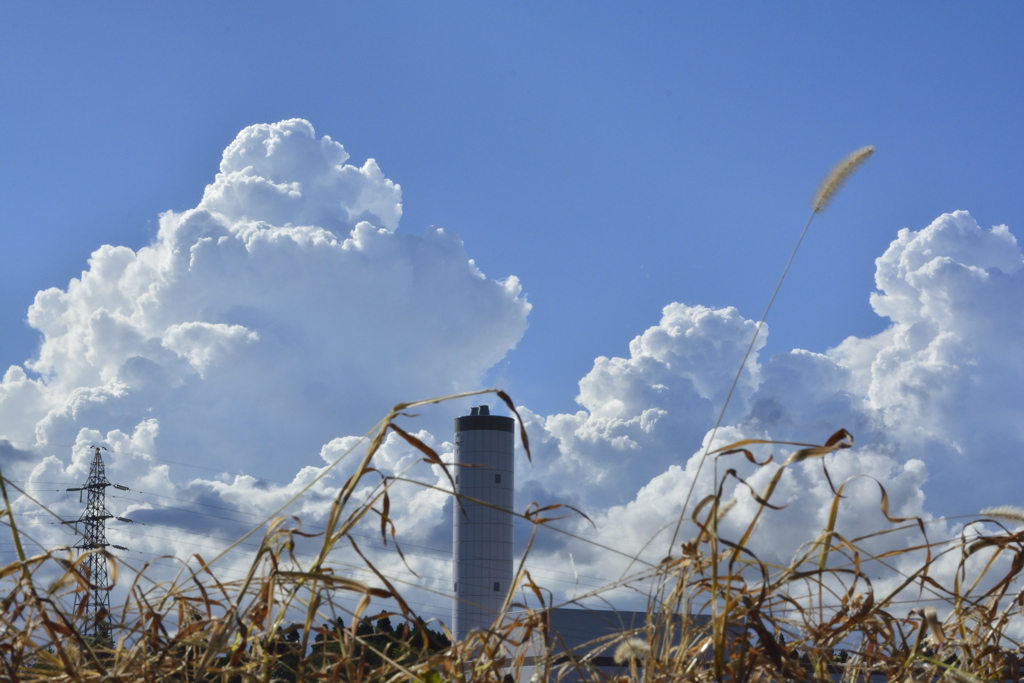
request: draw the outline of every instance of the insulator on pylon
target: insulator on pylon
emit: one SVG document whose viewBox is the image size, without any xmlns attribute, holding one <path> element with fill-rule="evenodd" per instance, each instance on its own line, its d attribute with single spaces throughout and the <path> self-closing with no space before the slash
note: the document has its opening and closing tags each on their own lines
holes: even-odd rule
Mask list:
<svg viewBox="0 0 1024 683">
<path fill-rule="evenodd" d="M 101 514 L 99 515 L 85 516 L 81 517 L 79 521 L 98 521 L 111 518 L 113 517 L 113 515 L 107 514 Z"/>
<path fill-rule="evenodd" d="M 118 516 L 114 518 L 118 520 L 119 521 L 129 523 L 133 523 L 133 520 L 124 517 Z"/>
</svg>

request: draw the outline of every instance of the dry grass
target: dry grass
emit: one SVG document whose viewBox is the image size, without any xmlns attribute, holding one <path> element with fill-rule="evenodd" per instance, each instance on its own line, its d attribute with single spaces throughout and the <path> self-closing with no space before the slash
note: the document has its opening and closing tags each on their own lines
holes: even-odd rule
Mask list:
<svg viewBox="0 0 1024 683">
<path fill-rule="evenodd" d="M 821 445 L 799 444 L 762 492 L 751 492 L 760 507 L 738 542 L 721 538 L 716 529 L 729 504 L 719 500 L 730 471 L 719 481 L 719 493 L 698 502 L 690 518 L 699 531 L 662 560 L 609 587 L 644 586 L 648 592 L 648 624 L 622 636 L 615 658 L 628 666 L 627 678 L 648 681 L 714 680 L 718 681 L 821 680 L 880 672 L 897 681 L 1020 680 L 1021 646 L 1007 635 L 1009 624 L 1023 620 L 1020 589 L 1024 559 L 1024 531 L 966 535 L 953 543 L 929 541 L 924 520 L 891 517 L 884 489 L 880 487 L 880 509 L 893 525 L 920 529 L 920 544 L 874 556 L 863 548 L 875 535 L 846 539 L 835 528 L 845 483 L 836 487 L 828 525 L 785 567 L 761 562 L 748 548 L 761 516 L 774 513 L 773 493 L 786 467 L 851 448 L 853 439 L 842 429 Z M 81 637 L 80 619 L 66 609 L 75 591 L 90 589 L 80 558 L 63 549 L 19 560 L 0 570 L 3 586 L 0 649 L 4 676 L 11 680 L 128 681 L 206 680 L 210 681 L 335 680 L 358 681 L 501 681 L 509 668 L 515 674 L 523 641 L 546 633 L 547 593 L 521 564 L 511 596 L 525 590 L 545 606 L 518 612 L 515 620 L 498 621 L 490 632 L 438 651 L 393 582 L 380 572 L 368 583 L 338 575 L 324 564 L 330 552 L 360 552 L 349 532 L 364 519 L 375 518 L 394 543 L 388 496 L 397 479 L 382 478 L 370 499 L 355 505 L 351 494 L 366 476 L 381 477 L 371 468 L 374 455 L 389 430 L 404 436 L 432 464 L 442 463 L 437 454 L 393 421 L 414 404 L 398 405 L 374 431 L 358 469 L 335 499 L 317 558 L 303 564 L 293 552 L 300 525 L 282 516 L 272 519 L 244 580 L 227 581 L 218 576 L 215 562 L 196 557 L 198 569 L 185 566 L 175 581 L 145 584 L 145 567 L 127 586 L 128 598 L 109 615 L 110 639 Z M 404 637 L 385 638 L 359 627 L 372 599 L 392 601 L 414 629 Z M 582 653 L 551 653 L 541 667 L 551 681 L 571 675 L 603 681 L 608 677 Z M 895 566 L 903 556 L 925 558 L 895 590 L 876 594 L 866 569 L 871 562 Z M 929 572 L 933 564 L 951 553 L 960 557 L 954 585 L 940 586 Z M 749 439 L 712 453 L 712 458 L 739 453 L 756 462 L 750 449 L 780 444 Z M 943 619 L 933 606 L 908 610 L 900 597 L 914 591 L 939 603 Z M 523 515 L 539 527 L 551 520 L 550 509 L 533 508 Z M 983 550 L 989 557 L 980 571 L 967 572 L 968 560 Z M 699 611 L 715 614 L 708 624 L 677 617 Z M 349 625 L 340 629 L 323 628 L 340 614 L 349 614 Z M 20 542 L 5 489 L 5 514 L 15 540 Z M 41 586 L 36 577 L 57 569 L 61 578 Z M 117 558 L 110 556 L 112 581 L 118 581 Z M 846 662 L 836 657 L 836 650 L 848 649 Z"/>
</svg>

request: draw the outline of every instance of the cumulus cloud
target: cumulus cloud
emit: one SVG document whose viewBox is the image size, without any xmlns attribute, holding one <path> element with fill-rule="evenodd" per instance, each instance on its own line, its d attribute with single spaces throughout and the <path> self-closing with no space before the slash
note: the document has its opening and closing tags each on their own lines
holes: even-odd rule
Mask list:
<svg viewBox="0 0 1024 683">
<path fill-rule="evenodd" d="M 984 231 L 966 211 L 943 215 L 921 231 L 902 230 L 883 256 L 877 260 L 876 291 L 870 300 L 875 310 L 893 323 L 886 331 L 871 339 L 849 338 L 830 353 L 842 367 L 849 369 L 854 388 L 863 395 L 888 434 L 934 466 L 930 468 L 940 491 L 955 495 L 963 511 L 994 503 L 1016 500 L 1019 494 L 1007 474 L 1017 466 L 1024 441 L 1024 393 L 1020 389 L 1024 373 L 1024 355 L 1019 344 L 1024 332 L 1024 260 L 1013 235 L 1002 225 Z"/>
<path fill-rule="evenodd" d="M 542 487 L 572 503 L 605 505 L 627 501 L 642 485 L 675 461 L 679 461 L 714 421 L 715 406 L 720 406 L 757 325 L 745 319 L 733 308 L 714 310 L 701 306 L 671 304 L 664 309 L 662 320 L 630 342 L 630 358 L 597 358 L 591 371 L 580 381 L 579 412 L 542 417 L 525 410 L 539 450 L 536 467 L 521 469 L 517 479 L 530 486 Z M 757 384 L 759 367 L 753 362 L 745 370 L 736 395 L 736 407 L 742 407 Z M 765 327 L 754 349 L 763 347 L 767 331 Z"/>
<path fill-rule="evenodd" d="M 365 446 L 357 437 L 396 401 L 476 388 L 482 373 L 509 352 L 525 332 L 529 307 L 514 276 L 494 281 L 479 271 L 454 233 L 432 228 L 420 236 L 398 233 L 402 192 L 371 160 L 353 167 L 343 147 L 299 119 L 245 129 L 225 151 L 219 172 L 194 210 L 163 213 L 154 243 L 137 251 L 109 245 L 96 249 L 80 279 L 37 294 L 28 321 L 44 336 L 37 358 L 5 371 L 0 391 L 0 455 L 31 487 L 83 480 L 95 443 L 107 445 L 108 477 L 132 488 L 111 510 L 137 520 L 132 527 L 110 528 L 112 541 L 152 555 L 216 550 L 302 491 L 332 466 L 290 509 L 314 532 Z M 577 538 L 545 533 L 534 546 L 534 576 L 565 597 L 616 577 L 655 534 L 644 558 L 661 559 L 680 515 L 714 488 L 715 462 L 700 466 L 705 450 L 742 438 L 821 442 L 840 427 L 856 435 L 857 448 L 788 468 L 772 500 L 787 509 L 764 516 L 751 548 L 766 560 L 787 563 L 797 544 L 819 533 L 834 495 L 822 465 L 837 486 L 850 478 L 839 514 L 839 531 L 849 537 L 883 528 L 879 483 L 890 495 L 890 514 L 903 517 L 959 513 L 1014 501 L 1015 481 L 1005 475 L 1024 445 L 1024 357 L 1019 346 L 1024 326 L 1024 261 L 1006 226 L 983 230 L 966 212 L 956 212 L 915 231 L 904 228 L 878 261 L 873 309 L 892 324 L 883 333 L 820 352 L 798 350 L 760 358 L 768 330 L 763 328 L 714 444 L 709 433 L 756 326 L 735 309 L 671 303 L 658 321 L 630 343 L 627 358 L 598 358 L 579 386 L 579 411 L 549 416 L 520 407 L 533 447 L 533 465 L 517 454 L 517 504 L 564 502 L 579 507 L 594 521 L 565 520 L 562 527 L 623 551 L 617 556 Z M 420 462 L 420 453 L 392 433 L 377 457 L 378 476 L 408 475 L 436 488 L 399 483 L 390 511 L 406 543 L 405 562 L 358 529 L 379 567 L 412 584 L 447 590 L 452 509 L 440 468 Z M 757 510 L 749 491 L 731 479 L 726 490 L 738 502 L 722 523 L 723 534 L 739 537 Z M 761 468 L 735 455 L 718 462 L 761 491 L 787 452 L 779 446 L 775 463 Z M 450 460 L 449 425 L 427 420 L 407 425 Z M 46 501 L 68 519 L 81 511 L 77 501 L 54 493 Z M 52 542 L 59 534 L 37 519 L 25 527 Z M 247 545 L 226 560 L 229 570 L 242 570 Z M 420 596 L 436 615 L 446 613 L 443 599 Z M 914 544 L 913 530 L 886 538 L 888 543 Z M 73 444 L 69 458 L 56 457 L 57 444 Z M 939 520 L 933 527 L 940 536 L 956 528 Z"/>
<path fill-rule="evenodd" d="M 169 326 L 162 336 L 161 344 L 175 353 L 181 358 L 187 359 L 189 363 L 202 377 L 203 371 L 213 363 L 229 355 L 239 344 L 257 342 L 259 338 L 257 333 L 251 331 L 240 325 L 213 324 L 200 322 L 189 322 Z"/>
<path fill-rule="evenodd" d="M 225 151 L 215 181 L 207 187 L 198 208 L 221 214 L 232 222 L 262 221 L 276 226 L 297 225 L 312 225 L 343 232 L 363 219 L 373 222 L 390 231 L 397 228 L 402 211 L 400 186 L 385 178 L 374 159 L 368 159 L 361 168 L 344 164 L 349 156 L 342 145 L 327 136 L 317 139 L 310 123 L 299 118 L 274 124 L 253 125 L 243 130 Z"/>
<path fill-rule="evenodd" d="M 183 559 L 198 551 L 208 558 L 302 491 L 301 499 L 287 510 L 315 532 L 357 456 L 351 456 L 307 489 L 352 444 L 366 450 L 356 439 L 396 402 L 477 388 L 482 373 L 512 350 L 525 331 L 529 308 L 516 278 L 488 279 L 468 256 L 458 236 L 438 227 L 417 235 L 395 232 L 402 213 L 400 186 L 385 177 L 374 159 L 352 167 L 343 146 L 326 136 L 318 138 L 309 122 L 294 120 L 245 128 L 225 151 L 219 172 L 194 210 L 162 213 L 154 241 L 139 250 L 105 244 L 94 252 L 80 278 L 38 294 L 27 319 L 43 335 L 38 355 L 25 365 L 7 368 L 0 386 L 0 446 L 4 472 L 66 519 L 77 519 L 82 505 L 62 490 L 86 479 L 95 445 L 104 445 L 108 477 L 131 491 L 108 490 L 110 511 L 135 523 L 110 522 L 109 541 L 130 548 L 136 566 L 168 553 Z M 451 512 L 441 491 L 399 484 L 392 514 L 423 547 L 407 555 L 422 574 L 446 585 Z M 419 462 L 409 444 L 387 439 L 376 464 L 381 474 L 408 474 L 443 485 L 440 473 Z M 24 497 L 16 505 L 25 518 L 22 529 L 48 547 L 77 540 Z M 375 548 L 369 530 L 362 537 L 383 568 L 414 578 L 391 549 Z M 253 549 L 249 541 L 221 561 L 226 572 L 242 571 Z M 448 445 L 423 431 L 421 437 L 444 453 Z"/>
<path fill-rule="evenodd" d="M 733 410 L 711 448 L 744 438 L 821 443 L 839 427 L 855 433 L 857 448 L 828 456 L 824 461 L 836 486 L 850 480 L 840 507 L 838 531 L 851 538 L 889 527 L 881 508 L 881 484 L 889 496 L 891 516 L 933 519 L 933 515 L 973 513 L 987 505 L 1017 500 L 1017 487 L 1011 476 L 1024 443 L 1020 418 L 1024 405 L 1020 310 L 1024 310 L 1024 271 L 1016 241 L 1004 225 L 984 231 L 965 211 L 944 215 L 920 231 L 903 230 L 878 262 L 874 310 L 891 320 L 890 328 L 870 339 L 850 338 L 824 354 L 797 349 L 765 360 L 753 354 Z M 700 468 L 710 428 L 754 325 L 734 311 L 673 304 L 665 308 L 661 322 L 630 343 L 630 358 L 597 359 L 591 372 L 580 381 L 579 413 L 545 416 L 526 413 L 537 449 L 536 467 L 516 476 L 527 495 L 572 501 L 588 512 L 598 528 L 594 533 L 583 520 L 570 526 L 575 533 L 637 553 L 654 534 L 662 534 L 645 552 L 653 562 L 661 558 L 692 488 L 691 506 L 715 489 L 713 459 Z M 792 466 L 784 474 L 772 500 L 787 509 L 769 513 L 760 523 L 751 548 L 763 559 L 786 564 L 800 543 L 814 538 L 825 525 L 834 494 L 819 461 Z M 537 546 L 550 565 L 572 559 L 581 572 L 606 575 L 630 566 L 629 561 L 574 539 L 553 537 Z M 725 494 L 737 497 L 737 505 L 723 521 L 723 535 L 739 539 L 758 507 L 747 489 L 729 479 Z M 779 464 L 759 468 L 737 455 L 720 461 L 718 475 L 732 468 L 757 491 L 763 491 Z M 908 546 L 921 542 L 915 529 L 867 543 L 871 548 Z M 957 526 L 936 519 L 930 526 L 937 539 L 954 532 Z M 895 573 L 877 577 L 876 588 L 893 584 Z M 775 447 L 776 464 L 788 451 Z M 683 524 L 684 539 L 693 528 Z"/>
<path fill-rule="evenodd" d="M 499 281 L 487 278 L 468 257 L 459 237 L 438 227 L 420 236 L 394 233 L 401 211 L 401 188 L 383 176 L 373 159 L 359 168 L 347 165 L 344 148 L 326 136 L 318 139 L 307 121 L 295 120 L 246 128 L 225 151 L 219 174 L 195 210 L 162 214 L 156 240 L 138 251 L 106 245 L 93 252 L 88 269 L 65 288 L 40 291 L 29 311 L 28 321 L 44 336 L 39 353 L 26 367 L 10 367 L 0 388 L 0 433 L 21 441 L 56 444 L 73 442 L 81 428 L 130 430 L 142 419 L 153 417 L 161 422 L 161 447 L 178 459 L 213 458 L 225 469 L 247 468 L 254 456 L 269 476 L 287 477 L 295 462 L 270 456 L 291 451 L 313 462 L 320 445 L 339 434 L 362 433 L 395 402 L 475 388 L 481 374 L 513 348 L 525 330 L 529 306 L 514 275 Z"/>
</svg>

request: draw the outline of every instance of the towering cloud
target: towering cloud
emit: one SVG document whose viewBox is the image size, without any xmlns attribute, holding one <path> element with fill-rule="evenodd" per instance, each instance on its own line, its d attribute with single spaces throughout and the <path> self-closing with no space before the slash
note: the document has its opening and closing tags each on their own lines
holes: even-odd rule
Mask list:
<svg viewBox="0 0 1024 683">
<path fill-rule="evenodd" d="M 919 232 L 903 229 L 877 263 L 876 283 L 879 289 L 871 298 L 873 309 L 893 322 L 887 331 L 871 339 L 848 339 L 832 353 L 842 366 L 850 369 L 857 393 L 863 394 L 888 433 L 930 463 L 939 491 L 954 493 L 967 512 L 972 506 L 1020 500 L 1017 488 L 1006 475 L 1017 465 L 1024 439 L 1024 391 L 1020 390 L 1024 376 L 1024 316 L 1024 262 L 1016 241 L 1005 225 L 983 231 L 966 211 L 944 215 Z"/>
<path fill-rule="evenodd" d="M 160 420 L 161 448 L 184 460 L 189 452 L 214 457 L 229 471 L 245 466 L 255 454 L 265 458 L 259 470 L 286 477 L 293 463 L 274 468 L 269 453 L 298 452 L 314 460 L 321 444 L 340 434 L 362 432 L 394 402 L 474 388 L 481 373 L 512 349 L 525 330 L 528 308 L 514 275 L 500 282 L 486 278 L 468 257 L 458 236 L 432 228 L 421 237 L 394 233 L 401 213 L 401 188 L 383 176 L 372 158 L 360 168 L 347 165 L 345 148 L 327 137 L 317 139 L 307 121 L 294 120 L 246 128 L 225 151 L 219 174 L 195 210 L 162 214 L 156 241 L 136 252 L 125 247 L 103 246 L 92 255 L 87 270 L 64 289 L 41 291 L 29 311 L 29 322 L 44 335 L 39 355 L 27 367 L 39 375 L 33 380 L 17 365 L 8 371 L 0 395 L 0 433 L 23 442 L 72 443 L 81 428 L 130 430 L 144 418 Z"/>
<path fill-rule="evenodd" d="M 164 213 L 154 243 L 139 250 L 103 245 L 78 280 L 38 294 L 28 320 L 44 336 L 39 355 L 24 367 L 11 365 L 0 383 L 0 456 L 15 475 L 39 484 L 81 480 L 87 471 L 90 443 L 106 443 L 110 476 L 133 489 L 115 511 L 138 520 L 119 541 L 143 552 L 188 554 L 201 547 L 217 547 L 289 499 L 352 445 L 394 402 L 477 387 L 481 374 L 511 350 L 524 333 L 529 309 L 515 277 L 490 280 L 477 269 L 457 236 L 437 228 L 418 236 L 395 232 L 401 213 L 401 190 L 369 159 L 360 167 L 348 165 L 344 148 L 299 119 L 245 129 L 226 150 L 218 174 L 195 209 Z M 987 505 L 1020 502 L 1013 472 L 1024 446 L 1024 351 L 1024 260 L 1006 226 L 984 230 L 966 213 L 957 211 L 918 231 L 903 230 L 878 262 L 873 307 L 891 326 L 871 339 L 852 338 L 825 352 L 796 350 L 761 359 L 767 328 L 755 346 L 714 447 L 742 437 L 819 442 L 841 427 L 856 435 L 857 448 L 825 458 L 835 484 L 856 475 L 841 506 L 840 529 L 849 536 L 881 528 L 878 481 L 889 493 L 893 515 L 967 514 Z M 672 302 L 654 325 L 631 342 L 629 358 L 598 358 L 580 384 L 578 412 L 544 416 L 521 408 L 535 450 L 532 466 L 519 454 L 517 504 L 568 502 L 586 511 L 598 529 L 581 520 L 562 522 L 575 533 L 631 553 L 665 529 L 645 553 L 660 560 L 691 488 L 694 502 L 713 489 L 714 462 L 700 465 L 710 431 L 756 325 L 736 310 Z M 406 485 L 391 501 L 416 578 L 393 553 L 378 554 L 379 566 L 411 582 L 447 590 L 452 505 L 442 491 Z M 818 534 L 833 494 L 818 461 L 790 467 L 773 499 L 789 507 L 764 517 L 752 548 L 764 558 L 786 563 L 797 544 Z M 534 576 L 563 595 L 614 578 L 629 562 L 576 538 L 545 533 L 535 546 Z M 392 434 L 376 463 L 384 475 L 406 472 L 430 484 L 447 485 L 439 471 L 418 462 L 417 452 Z M 352 465 L 346 460 L 297 503 L 305 524 L 316 527 Z M 731 479 L 726 489 L 738 502 L 721 527 L 738 536 L 755 514 L 754 499 Z M 760 490 L 777 470 L 734 456 L 719 463 Z M 422 439 L 450 458 L 448 431 L 413 422 Z M 25 528 L 51 543 L 67 540 L 28 517 Z M 77 516 L 78 504 L 55 494 L 46 500 L 67 517 Z M 239 473 L 231 476 L 184 468 L 167 460 Z M 419 598 L 443 615 L 444 601 L 424 595 Z M 909 531 L 886 542 L 914 543 Z"/>
<path fill-rule="evenodd" d="M 825 354 L 796 350 L 764 360 L 754 354 L 741 386 L 737 409 L 717 436 L 715 447 L 743 438 L 820 442 L 841 427 L 856 435 L 857 448 L 824 459 L 836 485 L 863 474 L 851 483 L 841 509 L 839 529 L 851 537 L 885 528 L 877 482 L 886 488 L 896 517 L 975 513 L 987 505 L 1019 502 L 1018 486 L 1011 476 L 1024 446 L 1020 415 L 1024 414 L 1024 353 L 1020 346 L 1024 292 L 1024 270 L 1016 241 L 1004 225 L 983 231 L 965 211 L 944 215 L 920 231 L 903 230 L 877 263 L 875 311 L 892 321 L 889 329 L 870 339 L 849 338 Z M 631 342 L 629 359 L 599 359 L 580 385 L 580 413 L 531 418 L 544 456 L 531 475 L 519 476 L 526 489 L 579 502 L 596 519 L 599 539 L 638 550 L 658 530 L 667 530 L 648 552 L 652 560 L 661 558 L 692 486 L 691 506 L 713 490 L 711 459 L 696 477 L 705 448 L 699 447 L 721 406 L 721 387 L 727 386 L 754 325 L 730 309 L 716 311 L 673 304 L 665 308 L 662 321 Z M 771 513 L 761 522 L 752 547 L 763 558 L 787 563 L 797 544 L 815 537 L 823 526 L 833 493 L 818 462 L 791 467 L 773 499 L 788 509 Z M 553 539 L 546 551 L 564 560 L 571 551 L 582 572 L 606 572 L 616 563 L 605 553 L 578 542 Z M 757 508 L 748 492 L 729 480 L 725 489 L 739 499 L 722 528 L 739 538 Z M 718 467 L 719 476 L 732 467 L 760 492 L 777 469 L 776 463 L 760 469 L 733 455 Z M 912 531 L 885 540 L 886 544 L 911 543 Z M 932 531 L 941 538 L 950 528 L 940 522 Z M 588 525 L 581 521 L 573 529 L 584 535 Z M 784 446 L 775 448 L 777 460 L 787 452 Z"/>
</svg>

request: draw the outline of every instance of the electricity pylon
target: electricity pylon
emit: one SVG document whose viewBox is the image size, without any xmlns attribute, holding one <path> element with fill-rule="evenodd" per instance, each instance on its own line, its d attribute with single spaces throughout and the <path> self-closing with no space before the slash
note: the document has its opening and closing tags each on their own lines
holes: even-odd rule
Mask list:
<svg viewBox="0 0 1024 683">
<path fill-rule="evenodd" d="M 81 540 L 74 546 L 80 554 L 89 553 L 83 563 L 87 571 L 88 589 L 75 594 L 74 614 L 83 617 L 81 632 L 83 636 L 94 636 L 107 635 L 109 631 L 101 624 L 109 622 L 110 603 L 109 594 L 110 589 L 107 558 L 104 552 L 89 552 L 110 546 L 123 551 L 127 548 L 107 543 L 105 532 L 105 520 L 112 518 L 127 522 L 131 520 L 110 514 L 105 507 L 105 489 L 109 486 L 128 492 L 128 487 L 110 483 L 105 476 L 105 468 L 100 451 L 105 448 L 96 446 L 87 482 L 83 487 L 68 488 L 67 491 L 87 492 L 87 507 L 78 520 L 70 523 L 75 525 L 76 532 L 81 531 Z M 84 531 L 78 529 L 79 524 L 84 525 Z"/>
</svg>

